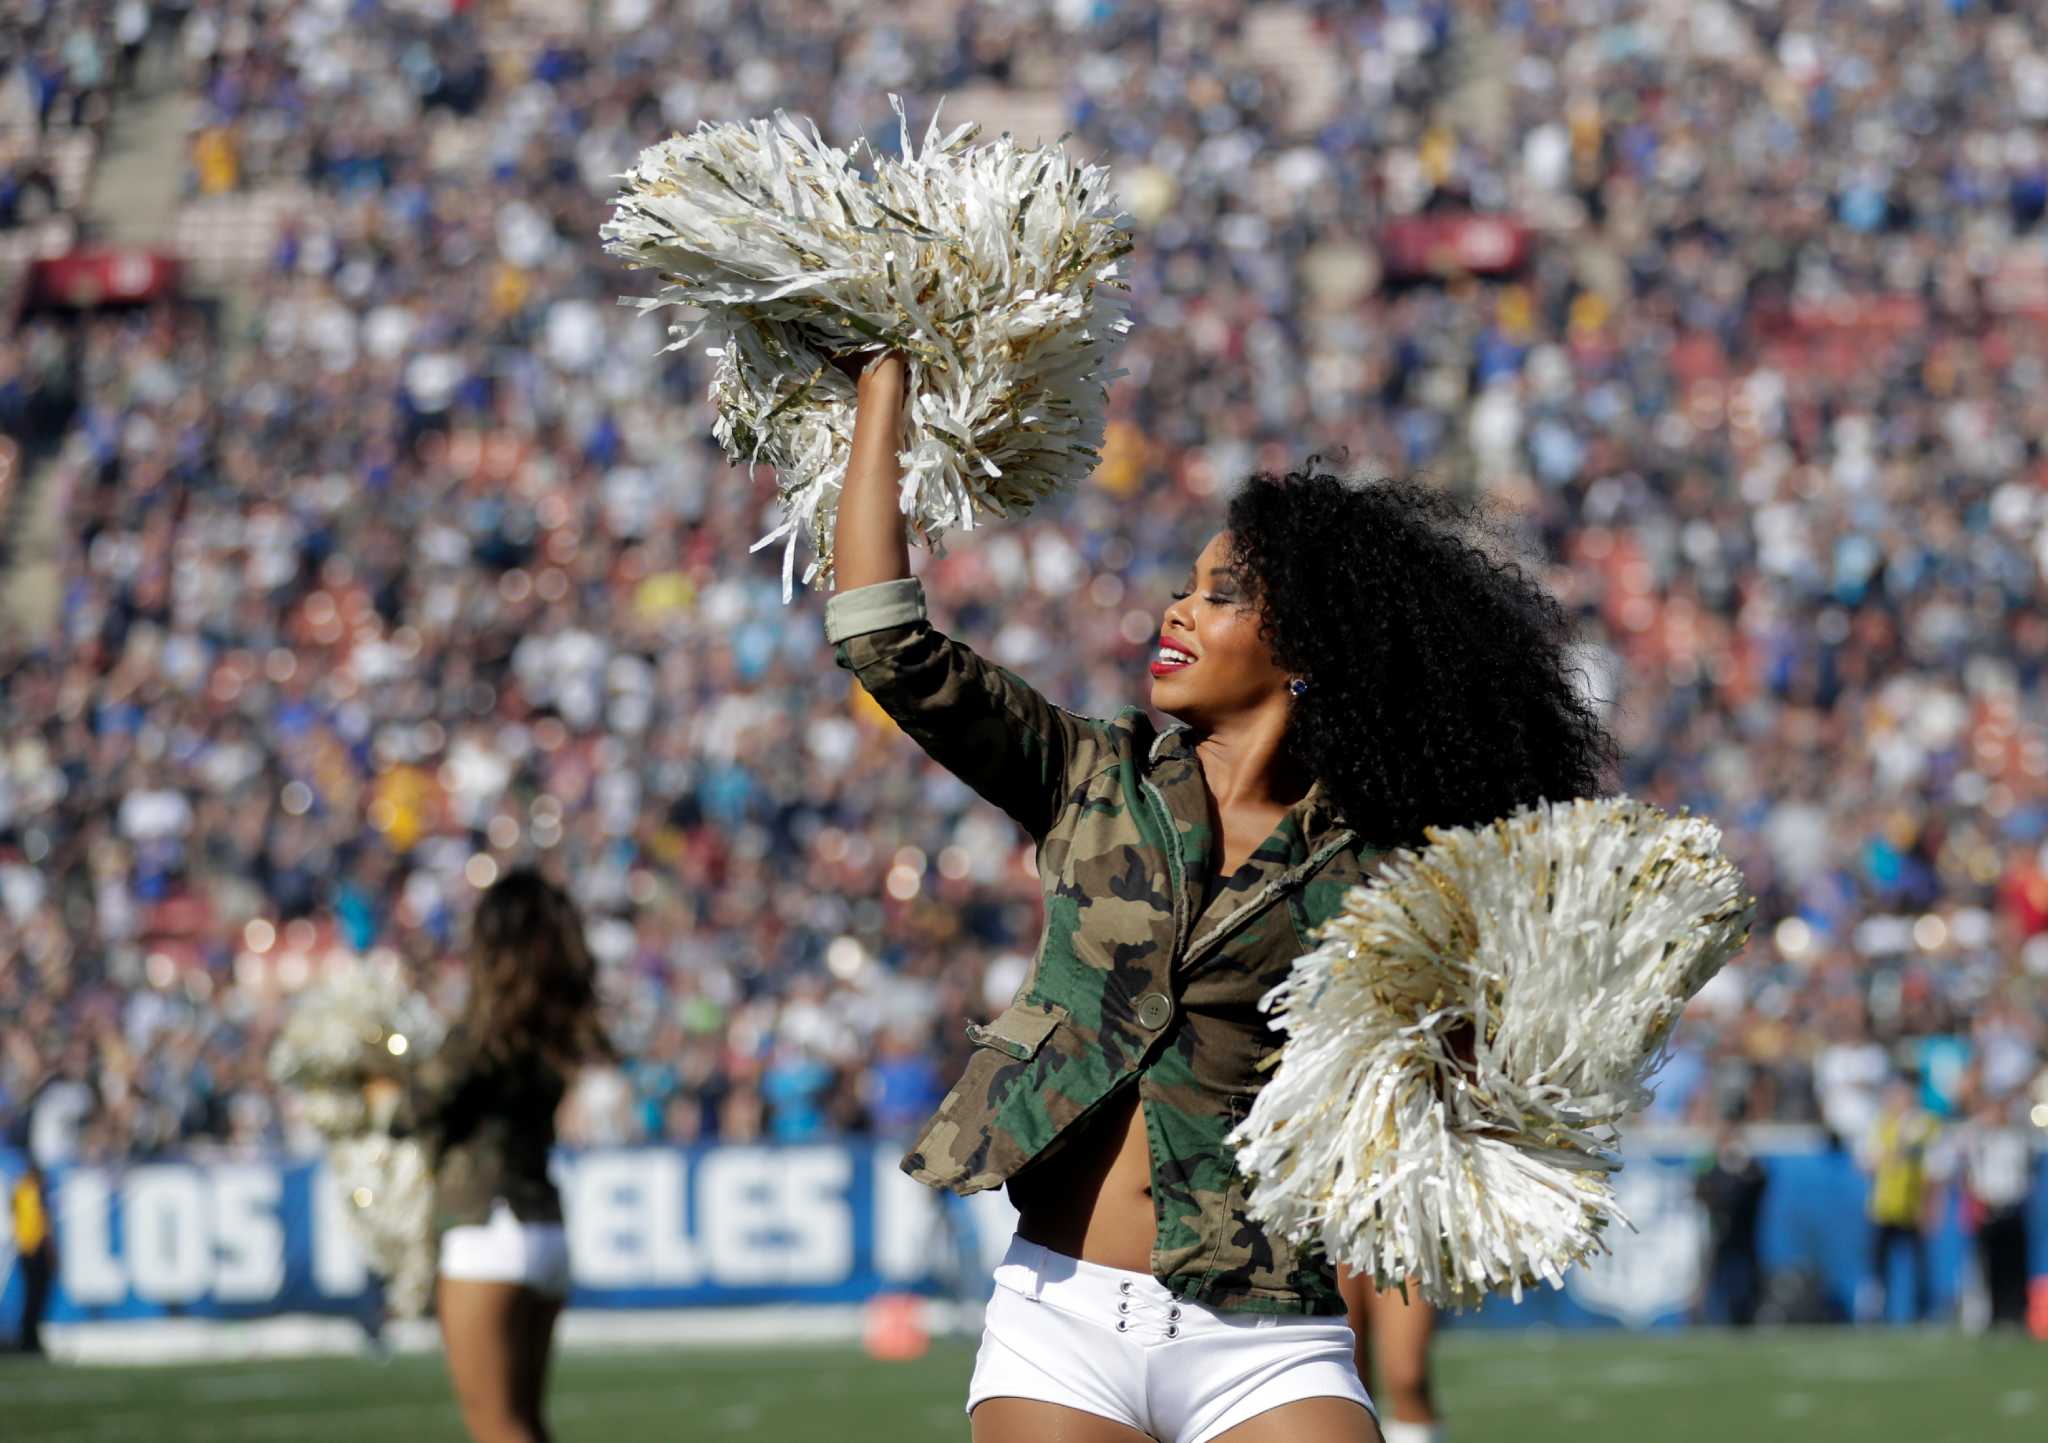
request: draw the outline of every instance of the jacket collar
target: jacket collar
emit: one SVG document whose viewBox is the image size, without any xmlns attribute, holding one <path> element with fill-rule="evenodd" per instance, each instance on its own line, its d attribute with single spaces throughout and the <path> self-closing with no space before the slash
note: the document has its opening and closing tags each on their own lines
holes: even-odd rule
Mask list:
<svg viewBox="0 0 2048 1443">
<path fill-rule="evenodd" d="M 1159 793 L 1174 824 L 1177 849 L 1175 913 L 1176 965 L 1191 973 L 1211 964 L 1231 935 L 1356 839 L 1319 783 L 1289 809 L 1238 870 L 1219 880 L 1212 895 L 1207 890 L 1216 861 L 1211 850 L 1217 845 L 1209 815 L 1208 800 L 1190 729 L 1177 725 L 1162 732 L 1148 750 L 1148 780 Z"/>
<path fill-rule="evenodd" d="M 1148 750 L 1148 772 L 1165 797 L 1183 836 L 1197 828 L 1205 840 L 1210 828 L 1192 728 L 1180 723 L 1171 723 L 1159 730 Z M 1314 782 L 1307 794 L 1288 809 L 1278 830 L 1290 831 L 1294 838 L 1285 866 L 1299 863 L 1343 831 L 1348 824 L 1321 781 Z M 1182 787 L 1192 781 L 1192 794 Z"/>
</svg>

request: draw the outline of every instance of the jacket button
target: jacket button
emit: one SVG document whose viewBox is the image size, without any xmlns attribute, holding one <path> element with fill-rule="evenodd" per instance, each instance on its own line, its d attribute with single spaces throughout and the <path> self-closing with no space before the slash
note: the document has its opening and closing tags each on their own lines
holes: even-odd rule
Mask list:
<svg viewBox="0 0 2048 1443">
<path fill-rule="evenodd" d="M 1155 993 L 1145 995 L 1140 1001 L 1137 1012 L 1138 1021 L 1145 1029 L 1156 1031 L 1164 1027 L 1172 1015 L 1173 1004 L 1165 994 Z"/>
</svg>

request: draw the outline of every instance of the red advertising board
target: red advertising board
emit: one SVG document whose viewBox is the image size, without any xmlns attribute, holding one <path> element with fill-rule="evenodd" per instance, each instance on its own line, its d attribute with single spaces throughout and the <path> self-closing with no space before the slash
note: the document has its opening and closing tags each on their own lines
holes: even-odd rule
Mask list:
<svg viewBox="0 0 2048 1443">
<path fill-rule="evenodd" d="M 1529 260 L 1533 242 L 1528 228 L 1510 216 L 1446 213 L 1404 218 L 1388 224 L 1381 236 L 1382 259 L 1389 279 L 1412 279 L 1459 274 L 1486 276 L 1509 275 L 1522 269 Z"/>
<path fill-rule="evenodd" d="M 81 250 L 31 263 L 25 283 L 25 303 L 30 306 L 88 309 L 107 304 L 131 304 L 155 300 L 176 293 L 179 263 L 172 257 L 144 250 L 109 248 Z"/>
</svg>

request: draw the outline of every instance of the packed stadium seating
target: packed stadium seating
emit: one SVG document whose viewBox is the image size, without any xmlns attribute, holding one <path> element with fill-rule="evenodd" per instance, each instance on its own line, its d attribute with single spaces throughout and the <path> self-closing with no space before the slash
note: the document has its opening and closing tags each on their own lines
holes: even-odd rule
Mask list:
<svg viewBox="0 0 2048 1443">
<path fill-rule="evenodd" d="M 1322 454 L 1361 474 L 1421 473 L 1497 500 L 1585 631 L 1587 666 L 1625 749 L 1628 791 L 1718 818 L 1762 902 L 1756 943 L 1688 1018 L 1655 1110 L 1665 1120 L 1817 1121 L 1857 1141 L 1894 1075 L 1950 1116 L 1973 1088 L 2016 1098 L 2040 1070 L 2048 981 L 2048 529 L 2048 287 L 2048 11 L 1991 3 L 1613 5 L 1591 1 L 914 5 L 864 26 L 795 0 L 582 6 L 213 0 L 152 11 L 196 114 L 177 243 L 231 303 L 38 319 L 5 346 L 63 343 L 80 402 L 61 450 L 69 507 L 58 634 L 0 652 L 0 1119 L 53 1161 L 304 1142 L 262 1065 L 283 1006 L 336 951 L 395 955 L 448 999 L 466 901 L 505 866 L 537 855 L 572 882 L 589 913 L 625 1060 L 578 1088 L 569 1140 L 804 1138 L 914 1122 L 958 1059 L 959 1021 L 1007 1001 L 1036 937 L 1036 890 L 1021 837 L 885 726 L 830 661 L 815 595 L 782 605 L 772 562 L 746 554 L 773 507 L 768 479 L 729 469 L 709 444 L 705 365 L 613 297 L 639 288 L 596 244 L 612 180 L 641 146 L 694 123 L 796 109 L 840 139 L 892 136 L 888 92 L 1057 133 L 1113 166 L 1136 227 L 1134 330 L 1100 474 L 1029 521 L 963 539 L 926 571 L 939 619 L 1070 707 L 1106 713 L 1137 698 L 1158 612 L 1240 475 Z M 113 8 L 76 0 L 23 45 L 41 56 Z"/>
</svg>

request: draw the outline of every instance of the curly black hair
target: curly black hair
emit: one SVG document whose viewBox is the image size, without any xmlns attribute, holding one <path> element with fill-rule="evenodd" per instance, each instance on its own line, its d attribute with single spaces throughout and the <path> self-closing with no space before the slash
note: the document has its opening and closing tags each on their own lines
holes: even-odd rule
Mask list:
<svg viewBox="0 0 2048 1443">
<path fill-rule="evenodd" d="M 1309 684 L 1292 705 L 1287 742 L 1290 760 L 1323 784 L 1351 826 L 1377 845 L 1419 845 L 1425 826 L 1482 825 L 1535 801 L 1599 795 L 1619 755 L 1613 740 L 1573 680 L 1571 623 L 1562 606 L 1499 545 L 1506 530 L 1485 508 L 1424 484 L 1399 479 L 1357 483 L 1319 472 L 1315 457 L 1301 472 L 1252 476 L 1229 503 L 1226 525 L 1249 596 L 1261 609 L 1264 636 L 1280 666 Z"/>
</svg>

